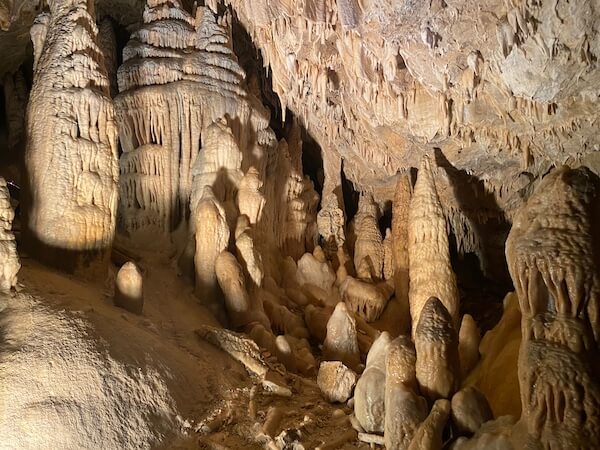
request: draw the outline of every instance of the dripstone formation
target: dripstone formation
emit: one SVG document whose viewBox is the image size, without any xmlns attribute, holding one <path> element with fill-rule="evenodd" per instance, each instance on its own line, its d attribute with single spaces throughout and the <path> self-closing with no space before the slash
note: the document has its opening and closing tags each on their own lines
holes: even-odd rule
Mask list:
<svg viewBox="0 0 600 450">
<path fill-rule="evenodd" d="M 600 240 L 600 136 L 597 132 L 600 97 L 600 6 L 589 0 L 479 2 L 433 0 L 428 2 L 349 0 L 215 0 L 200 2 L 177 0 L 0 0 L 0 76 L 3 107 L 0 111 L 0 361 L 0 373 L 11 381 L 0 389 L 0 404 L 11 405 L 0 425 L 12 448 L 160 448 L 171 446 L 213 448 L 443 450 L 579 450 L 600 448 Z M 39 381 L 21 367 L 39 368 Z M 26 433 L 14 438 L 12 420 Z M 88 417 L 99 418 L 93 431 Z"/>
</svg>

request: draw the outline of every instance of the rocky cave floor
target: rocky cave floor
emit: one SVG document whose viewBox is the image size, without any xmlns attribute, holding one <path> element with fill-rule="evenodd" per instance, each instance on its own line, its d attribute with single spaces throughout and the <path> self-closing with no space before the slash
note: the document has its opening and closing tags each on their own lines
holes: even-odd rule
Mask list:
<svg viewBox="0 0 600 450">
<path fill-rule="evenodd" d="M 73 361 L 32 360 L 21 356 L 32 352 L 13 350 L 19 346 L 35 345 L 36 335 L 41 333 L 45 342 L 61 342 L 64 337 L 60 322 L 75 319 L 85 324 L 85 339 L 89 339 L 101 355 L 104 351 L 108 360 L 116 360 L 128 370 L 147 371 L 149 366 L 155 367 L 168 382 L 172 403 L 164 406 L 165 418 L 176 414 L 180 434 L 161 439 L 169 449 L 219 449 L 295 448 L 297 443 L 308 449 L 367 449 L 370 445 L 359 441 L 349 421 L 353 412 L 352 399 L 344 404 L 331 404 L 324 399 L 314 378 L 304 377 L 280 370 L 292 393 L 291 397 L 275 395 L 265 391 L 257 380 L 227 354 L 198 338 L 195 332 L 201 325 L 220 326 L 213 316 L 194 295 L 192 284 L 177 274 L 176 263 L 167 255 L 148 254 L 136 259 L 145 274 L 145 298 L 143 316 L 134 315 L 113 305 L 113 279 L 118 267 L 114 264 L 106 281 L 84 281 L 43 266 L 25 254 L 20 254 L 22 266 L 19 276 L 19 288 L 3 305 L 2 319 L 4 332 L 0 352 L 21 358 L 21 364 L 32 364 L 31 379 L 18 380 L 24 390 L 45 376 L 40 365 L 57 364 L 64 383 L 86 376 L 89 366 L 77 363 L 77 350 Z M 497 297 L 499 287 L 483 284 L 478 291 L 470 280 L 461 286 L 464 310 L 473 314 L 484 331 L 493 327 L 502 314 L 502 304 Z M 160 404 L 154 392 L 145 392 L 140 402 L 156 405 Z M 49 321 L 40 319 L 40 309 L 61 314 Z M 85 399 L 76 393 L 71 400 L 78 407 L 83 406 Z M 265 353 L 266 358 L 277 367 L 276 359 Z M 43 330 L 32 329 L 43 322 Z M 320 351 L 313 345 L 316 356 Z M 61 384 L 54 379 L 51 385 Z"/>
<path fill-rule="evenodd" d="M 200 325 L 219 325 L 194 296 L 192 286 L 176 275 L 176 270 L 166 257 L 147 257 L 140 260 L 146 279 L 144 313 L 140 317 L 116 307 L 112 304 L 112 283 L 86 282 L 50 269 L 22 254 L 18 293 L 7 299 L 2 312 L 5 333 L 0 346 L 0 354 L 12 352 L 16 346 L 32 345 L 36 334 L 41 333 L 45 342 L 63 340 L 60 322 L 74 317 L 87 324 L 86 338 L 107 352 L 107 359 L 113 359 L 126 366 L 128 370 L 147 370 L 148 365 L 159 367 L 169 381 L 169 390 L 174 402 L 169 408 L 177 413 L 181 434 L 164 440 L 168 449 L 261 449 L 267 446 L 272 437 L 290 445 L 296 440 L 306 448 L 350 449 L 370 448 L 355 440 L 356 434 L 348 423 L 352 408 L 345 404 L 331 404 L 323 399 L 315 380 L 285 372 L 286 381 L 292 392 L 291 398 L 268 394 L 244 369 L 242 365 L 196 336 L 195 331 Z M 65 365 L 61 369 L 64 383 L 86 376 L 87 366 L 73 361 L 34 361 L 18 356 L 23 364 L 32 363 L 31 379 L 19 380 L 23 390 L 46 376 L 38 365 L 47 364 Z M 59 320 L 44 321 L 44 330 L 31 330 L 40 322 L 38 309 L 55 311 L 67 317 Z M 155 404 L 157 400 L 151 391 L 140 401 Z M 73 401 L 83 406 L 84 397 L 74 397 Z M 46 437 L 41 436 L 40 444 L 48 442 Z M 57 379 L 52 385 L 60 385 Z"/>
</svg>

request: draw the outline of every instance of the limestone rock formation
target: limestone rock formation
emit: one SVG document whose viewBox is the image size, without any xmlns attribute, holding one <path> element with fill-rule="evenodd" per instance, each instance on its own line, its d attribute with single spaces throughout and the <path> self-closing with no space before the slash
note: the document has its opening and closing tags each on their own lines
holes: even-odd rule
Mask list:
<svg viewBox="0 0 600 450">
<path fill-rule="evenodd" d="M 98 31 L 93 14 L 86 0 L 68 2 L 48 1 L 49 14 L 43 14 L 32 31 L 35 56 L 33 83 L 27 110 L 27 147 L 25 157 L 27 172 L 26 233 L 31 251 L 42 259 L 66 270 L 91 273 L 97 270 L 105 270 L 114 236 L 118 197 L 117 132 L 103 56 L 97 44 Z"/>
<path fill-rule="evenodd" d="M 217 280 L 220 288 L 223 293 L 224 301 L 231 323 L 233 327 L 239 327 L 247 324 L 252 321 L 251 310 L 251 302 L 246 288 L 244 276 L 241 266 L 233 255 L 226 251 L 222 251 L 217 257 L 214 264 L 214 268 Z"/>
<path fill-rule="evenodd" d="M 17 275 L 21 266 L 18 257 L 16 243 L 14 235 L 12 231 L 12 225 L 14 217 L 14 212 L 10 200 L 10 195 L 7 186 L 6 181 L 0 177 L 0 291 L 7 291 L 16 286 L 17 282 Z"/>
<path fill-rule="evenodd" d="M 445 426 L 450 414 L 450 401 L 445 399 L 437 399 L 434 404 L 431 411 L 423 423 L 418 428 L 408 449 L 409 450 L 425 449 L 436 450 L 441 450 L 443 445 L 443 438 L 442 434 Z"/>
<path fill-rule="evenodd" d="M 353 370 L 357 371 L 360 364 L 360 353 L 357 338 L 356 322 L 347 309 L 345 303 L 341 302 L 336 305 L 333 313 L 327 322 L 327 331 L 323 346 L 323 356 L 325 360 L 341 361 L 345 365 Z"/>
<path fill-rule="evenodd" d="M 460 364 L 460 368 L 463 378 L 470 373 L 477 363 L 479 359 L 479 346 L 481 338 L 476 322 L 471 315 L 465 314 L 462 318 L 458 339 L 459 341 L 458 348 Z"/>
<path fill-rule="evenodd" d="M 142 28 L 134 32 L 123 52 L 123 63 L 118 71 L 119 94 L 115 100 L 121 143 L 124 151 L 121 160 L 121 227 L 126 233 L 135 234 L 136 230 L 153 229 L 167 235 L 183 221 L 187 220 L 192 189 L 192 171 L 201 148 L 206 148 L 203 158 L 205 162 L 199 170 L 206 175 L 198 187 L 201 191 L 205 184 L 212 186 L 218 199 L 225 202 L 222 194 L 227 190 L 234 201 L 241 173 L 230 173 L 227 168 L 240 169 L 241 151 L 245 151 L 246 140 L 239 136 L 233 137 L 223 119 L 226 115 L 238 119 L 245 129 L 264 130 L 268 124 L 249 104 L 246 93 L 240 85 L 244 74 L 231 50 L 228 31 L 208 8 L 198 7 L 194 16 L 185 11 L 178 0 L 148 1 L 144 12 Z M 208 128 L 214 123 L 212 131 Z"/>
<path fill-rule="evenodd" d="M 389 346 L 391 341 L 388 332 L 383 332 L 375 341 L 372 346 L 367 357 L 366 366 L 365 370 L 358 381 L 355 389 L 354 402 L 354 409 L 356 417 L 365 431 L 372 433 L 383 433 L 385 421 L 386 365 L 386 359 Z"/>
<path fill-rule="evenodd" d="M 368 322 L 373 322 L 379 318 L 393 293 L 391 287 L 384 282 L 377 284 L 347 276 L 344 281 L 340 284 L 339 289 L 343 300 L 347 305 L 349 309 L 364 319 Z"/>
<path fill-rule="evenodd" d="M 116 276 L 114 298 L 115 305 L 123 308 L 133 313 L 138 314 L 142 313 L 144 301 L 143 284 L 143 277 L 139 268 L 132 262 L 126 262 L 119 270 Z"/>
<path fill-rule="evenodd" d="M 458 338 L 452 324 L 452 319 L 443 304 L 436 297 L 431 297 L 424 305 L 415 333 L 415 345 L 417 358 L 416 365 L 416 376 L 422 392 L 432 400 L 439 398 L 449 398 L 458 388 L 460 381 L 460 375 L 458 351 Z"/>
<path fill-rule="evenodd" d="M 475 433 L 484 423 L 493 419 L 492 412 L 485 396 L 479 391 L 472 387 L 467 387 L 457 392 L 452 398 L 451 403 L 451 409 L 452 421 L 460 432 L 470 434 Z"/>
<path fill-rule="evenodd" d="M 386 449 L 395 450 L 403 450 L 408 448 L 419 425 L 427 416 L 427 403 L 425 399 L 417 394 L 417 381 L 415 367 L 417 358 L 414 345 L 407 336 L 400 336 L 392 341 L 389 345 L 386 360 L 385 395 L 385 411 L 384 436 Z"/>
<path fill-rule="evenodd" d="M 357 374 L 342 363 L 338 361 L 323 361 L 320 366 L 317 379 L 317 383 L 321 391 L 327 400 L 331 402 L 346 402 L 351 396 L 357 380 Z"/>
<path fill-rule="evenodd" d="M 196 293 L 202 299 L 210 303 L 216 300 L 217 292 L 217 278 L 215 270 L 215 264 L 218 257 L 228 246 L 229 242 L 230 232 L 224 209 L 214 196 L 210 187 L 205 186 L 204 193 L 194 212 L 195 230 L 196 230 L 195 249 Z"/>
<path fill-rule="evenodd" d="M 371 195 L 362 195 L 359 204 L 359 209 L 354 219 L 354 232 L 356 235 L 356 240 L 354 246 L 354 264 L 357 270 L 365 263 L 368 270 L 366 274 L 358 274 L 361 276 L 370 275 L 370 278 L 377 280 L 382 278 L 384 262 L 384 253 L 383 240 L 378 226 L 379 212 L 377 207 L 374 203 Z"/>
<path fill-rule="evenodd" d="M 561 166 L 545 177 L 527 203 L 516 216 L 506 246 L 507 260 L 516 289 L 522 314 L 522 340 L 519 355 L 519 380 L 523 412 L 521 418 L 531 441 L 536 442 L 544 449 L 595 448 L 600 445 L 600 390 L 597 367 L 599 327 L 597 314 L 600 285 L 598 262 L 598 251 L 593 234 L 597 229 L 600 182 L 595 174 L 585 168 L 572 170 Z"/>
<path fill-rule="evenodd" d="M 392 236 L 394 275 L 395 296 L 400 307 L 401 314 L 398 319 L 402 325 L 402 329 L 408 330 L 410 326 L 409 285 L 410 281 L 409 270 L 409 252 L 408 248 L 409 238 L 409 209 L 411 204 L 412 188 L 412 184 L 410 178 L 410 174 L 406 173 L 400 175 L 396 184 L 392 206 Z"/>
<path fill-rule="evenodd" d="M 446 223 L 436 189 L 430 159 L 424 155 L 418 175 L 410 205 L 409 217 L 408 244 L 410 269 L 410 286 L 409 297 L 413 336 L 420 321 L 421 311 L 430 297 L 437 297 L 443 304 L 450 315 L 454 329 L 458 331 L 459 323 L 459 299 L 455 275 L 451 267 Z"/>
</svg>

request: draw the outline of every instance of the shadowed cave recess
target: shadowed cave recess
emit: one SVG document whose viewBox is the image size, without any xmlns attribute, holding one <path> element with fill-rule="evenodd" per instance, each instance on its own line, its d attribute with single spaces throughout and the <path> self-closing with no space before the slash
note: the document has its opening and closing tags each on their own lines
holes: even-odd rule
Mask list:
<svg viewBox="0 0 600 450">
<path fill-rule="evenodd" d="M 600 448 L 600 132 L 600 34 L 598 1 L 469 0 L 0 0 L 0 449 L 212 449 L 563 450 Z"/>
</svg>

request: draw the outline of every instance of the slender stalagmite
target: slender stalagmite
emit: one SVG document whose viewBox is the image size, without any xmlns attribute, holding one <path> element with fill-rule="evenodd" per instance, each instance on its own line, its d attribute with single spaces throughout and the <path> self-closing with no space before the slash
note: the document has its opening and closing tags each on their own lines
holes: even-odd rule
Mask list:
<svg viewBox="0 0 600 450">
<path fill-rule="evenodd" d="M 409 211 L 412 193 L 412 185 L 409 172 L 400 175 L 396 185 L 395 193 L 392 206 L 392 235 L 393 257 L 394 273 L 393 277 L 394 281 L 396 301 L 400 306 L 401 315 L 397 318 L 402 324 L 401 329 L 408 331 L 410 327 L 409 286 L 409 258 L 408 243 Z"/>
<path fill-rule="evenodd" d="M 428 156 L 424 156 L 421 164 L 410 205 L 409 218 L 408 243 L 410 270 L 410 284 L 409 297 L 413 337 L 420 317 L 421 311 L 427 301 L 431 297 L 437 297 L 446 308 L 452 319 L 452 324 L 455 330 L 459 330 L 459 298 L 455 275 L 450 262 L 449 245 L 445 219 L 436 189 L 430 161 Z"/>
</svg>

